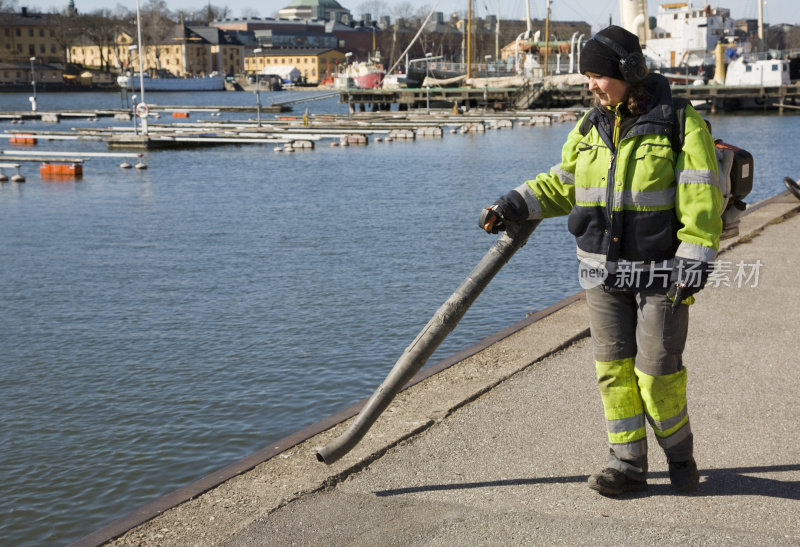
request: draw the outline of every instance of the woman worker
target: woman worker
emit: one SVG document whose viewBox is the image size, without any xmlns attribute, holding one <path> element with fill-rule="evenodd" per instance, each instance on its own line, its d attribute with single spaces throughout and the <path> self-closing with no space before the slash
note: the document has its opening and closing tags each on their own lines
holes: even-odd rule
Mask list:
<svg viewBox="0 0 800 547">
<path fill-rule="evenodd" d="M 649 423 L 668 460 L 670 481 L 677 491 L 693 492 L 699 483 L 686 399 L 687 372 L 682 361 L 693 294 L 701 289 L 720 243 L 722 195 L 715 183 L 718 171 L 714 143 L 704 121 L 690 105 L 685 108 L 685 131 L 678 147 L 672 132 L 678 126 L 668 81 L 661 75 L 648 73 L 637 36 L 619 27 L 610 26 L 597 33 L 581 50 L 580 69 L 589 79 L 589 87 L 597 103 L 568 135 L 559 164 L 501 197 L 481 214 L 481 227 L 492 233 L 505 229 L 505 223 L 568 215 L 568 229 L 576 237 L 580 279 L 586 291 L 598 384 L 605 413 L 610 450 L 608 462 L 601 472 L 589 476 L 588 487 L 602 494 L 612 496 L 645 489 L 648 466 L 645 420 Z"/>
</svg>

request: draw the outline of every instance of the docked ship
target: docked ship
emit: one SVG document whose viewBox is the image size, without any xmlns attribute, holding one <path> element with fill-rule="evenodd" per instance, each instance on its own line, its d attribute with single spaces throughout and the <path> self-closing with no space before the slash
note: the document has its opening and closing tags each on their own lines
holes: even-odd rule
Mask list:
<svg viewBox="0 0 800 547">
<path fill-rule="evenodd" d="M 426 79 L 435 81 L 441 85 L 441 82 L 456 81 L 466 78 L 467 67 L 465 63 L 453 63 L 443 62 L 441 57 L 413 59 L 408 62 L 406 66 L 406 85 L 410 88 L 420 88 L 424 86 Z"/>
<path fill-rule="evenodd" d="M 379 88 L 385 75 L 385 71 L 382 65 L 371 60 L 367 62 L 355 62 L 347 66 L 347 77 L 352 79 L 355 87 L 363 89 Z"/>
<path fill-rule="evenodd" d="M 146 73 L 140 81 L 139 73 L 120 75 L 117 79 L 117 83 L 121 88 L 130 90 L 139 89 L 142 83 L 145 91 L 220 91 L 224 90 L 224 77 L 215 73 L 207 76 L 189 77 L 152 77 Z"/>
<path fill-rule="evenodd" d="M 702 8 L 694 8 L 688 2 L 661 4 L 657 11 L 655 28 L 642 40 L 641 29 L 638 24 L 632 25 L 639 31 L 640 39 L 644 45 L 643 52 L 651 68 L 668 75 L 676 74 L 690 74 L 708 78 L 714 75 L 716 44 L 721 41 L 730 42 L 735 38 L 734 25 L 735 21 L 731 16 L 729 9 L 719 7 L 713 8 L 707 5 Z M 623 0 L 623 4 L 640 4 L 642 3 Z M 637 21 L 641 12 L 637 11 Z"/>
</svg>

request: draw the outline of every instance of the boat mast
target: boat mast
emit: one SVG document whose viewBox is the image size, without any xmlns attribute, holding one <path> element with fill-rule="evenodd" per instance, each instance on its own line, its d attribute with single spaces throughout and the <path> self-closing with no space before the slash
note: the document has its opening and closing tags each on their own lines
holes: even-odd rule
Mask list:
<svg viewBox="0 0 800 547">
<path fill-rule="evenodd" d="M 428 21 L 435 11 L 439 4 L 440 0 L 436 0 L 434 5 L 420 26 L 416 34 L 405 49 L 394 63 L 390 69 L 386 73 L 387 75 L 391 74 L 400 62 L 406 55 L 419 37 L 427 25 Z"/>
<path fill-rule="evenodd" d="M 547 0 L 546 16 L 545 25 L 545 45 L 544 68 L 544 75 L 547 76 L 548 75 L 548 71 L 549 43 L 549 25 L 550 17 L 551 9 L 550 11 L 551 0 Z"/>
<path fill-rule="evenodd" d="M 497 8 L 497 12 L 495 34 L 495 61 L 499 61 L 500 59 L 499 41 L 500 31 L 500 4 L 498 0 Z"/>
<path fill-rule="evenodd" d="M 472 21 L 472 0 L 468 0 L 468 5 L 467 30 L 467 51 L 466 70 L 466 74 L 467 78 L 471 78 L 471 62 L 472 58 L 471 45 Z"/>
<path fill-rule="evenodd" d="M 759 39 L 758 48 L 759 53 L 763 52 L 765 48 L 764 39 L 763 16 L 763 0 L 758 0 L 758 41 Z"/>
<path fill-rule="evenodd" d="M 526 0 L 526 39 L 529 39 L 532 35 L 532 26 L 530 8 L 530 1 Z"/>
<path fill-rule="evenodd" d="M 390 57 L 390 63 L 394 64 L 395 60 L 395 51 L 397 36 L 397 24 L 396 11 L 393 7 L 393 20 L 394 20 L 392 41 L 392 45 Z M 406 66 L 406 68 L 406 74 L 408 71 Z"/>
</svg>

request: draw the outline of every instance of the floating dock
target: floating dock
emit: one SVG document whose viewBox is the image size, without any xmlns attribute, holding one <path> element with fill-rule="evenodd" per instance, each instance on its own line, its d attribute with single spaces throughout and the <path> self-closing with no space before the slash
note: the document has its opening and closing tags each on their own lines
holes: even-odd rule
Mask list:
<svg viewBox="0 0 800 547">
<path fill-rule="evenodd" d="M 194 122 L 181 118 L 169 123 L 149 121 L 146 135 L 129 125 L 105 127 L 78 127 L 69 131 L 23 130 L 5 132 L 0 138 L 8 138 L 10 143 L 23 139 L 32 143 L 56 140 L 84 140 L 105 141 L 108 147 L 114 149 L 175 149 L 206 146 L 261 144 L 275 145 L 285 151 L 316 148 L 317 143 L 329 142 L 331 146 L 361 144 L 367 144 L 371 141 L 412 140 L 418 137 L 442 137 L 444 133 L 479 133 L 489 130 L 528 125 L 543 125 L 558 122 L 576 121 L 580 112 L 576 110 L 499 112 L 476 110 L 465 113 L 454 113 L 448 109 L 429 112 L 395 112 L 359 113 L 335 115 L 282 116 L 261 120 L 198 120 Z"/>
<path fill-rule="evenodd" d="M 131 121 L 134 111 L 130 108 L 121 108 L 119 109 L 97 109 L 63 110 L 55 112 L 41 111 L 34 112 L 30 111 L 12 111 L 0 112 L 0 121 L 22 122 L 27 121 L 40 121 L 46 123 L 59 123 L 67 119 L 89 119 L 112 118 L 122 121 Z M 291 105 L 287 103 L 264 105 L 259 108 L 257 105 L 249 106 L 207 106 L 147 105 L 152 116 L 177 112 L 196 113 L 220 113 L 224 112 L 239 113 L 255 113 L 259 111 L 263 113 L 278 113 L 291 112 Z"/>
<path fill-rule="evenodd" d="M 440 137 L 445 132 L 478 132 L 507 126 L 548 123 L 573 120 L 594 102 L 586 86 L 546 86 L 536 82 L 527 82 L 524 86 L 495 88 L 349 89 L 302 97 L 267 107 L 249 106 L 212 106 L 150 105 L 146 135 L 132 123 L 111 127 L 74 128 L 70 131 L 6 131 L 0 138 L 9 138 L 9 144 L 33 146 L 37 140 L 102 140 L 112 149 L 175 149 L 203 146 L 258 144 L 275 146 L 276 151 L 309 150 L 327 139 L 333 145 L 367 144 L 371 140 L 413 139 L 417 137 Z M 800 110 L 800 84 L 779 86 L 672 86 L 674 96 L 688 98 L 699 108 L 732 110 L 751 103 L 753 108 L 774 109 L 781 114 Z M 111 116 L 123 122 L 131 122 L 131 110 L 98 110 L 94 111 L 29 112 L 0 112 L 0 119 L 19 120 L 38 116 L 41 120 L 58 121 L 63 118 Z M 292 104 L 338 95 L 340 103 L 350 104 L 349 114 L 333 115 L 282 115 Z M 561 109 L 544 111 L 522 107 L 527 104 L 556 106 Z M 217 117 L 224 112 L 247 116 L 241 120 L 222 120 Z M 170 121 L 162 121 L 162 115 L 170 114 Z M 275 116 L 265 117 L 260 114 L 270 112 Z"/>
</svg>

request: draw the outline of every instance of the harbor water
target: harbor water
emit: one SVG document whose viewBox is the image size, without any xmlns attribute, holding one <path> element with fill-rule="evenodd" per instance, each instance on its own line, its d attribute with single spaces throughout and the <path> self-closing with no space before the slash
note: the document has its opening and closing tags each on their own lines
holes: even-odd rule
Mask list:
<svg viewBox="0 0 800 547">
<path fill-rule="evenodd" d="M 423 326 L 495 240 L 477 227 L 478 211 L 501 194 L 559 161 L 560 149 L 571 123 L 418 140 L 280 154 L 269 144 L 145 152 L 147 170 L 119 169 L 119 160 L 98 157 L 86 163 L 82 179 L 56 182 L 40 179 L 36 163 L 23 167 L 28 182 L 0 184 L 0 433 L 2 485 L 0 489 L 0 536 L 6 545 L 59 545 L 73 541 L 146 503 L 264 447 L 369 395 Z M 573 239 L 563 218 L 543 221 L 529 242 L 489 286 L 429 362 L 436 362 L 578 291 Z M 756 182 L 750 203 L 781 192 L 783 176 L 800 176 L 800 160 L 793 146 L 800 138 L 800 117 L 769 114 L 719 115 L 708 116 L 717 135 L 754 153 Z M 39 94 L 39 110 L 120 107 L 121 97 L 115 93 Z M 147 94 L 149 104 L 254 105 L 253 93 Z M 1 130 L 67 130 L 72 126 L 125 123 L 76 120 L 59 124 L 0 122 Z M 37 150 L 106 152 L 102 141 L 40 141 Z M 335 98 L 294 106 L 296 112 L 345 113 Z M 29 109 L 27 94 L 1 94 L 0 111 Z M 264 104 L 298 97 L 297 92 L 262 94 Z"/>
</svg>

